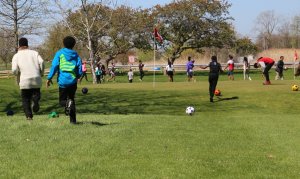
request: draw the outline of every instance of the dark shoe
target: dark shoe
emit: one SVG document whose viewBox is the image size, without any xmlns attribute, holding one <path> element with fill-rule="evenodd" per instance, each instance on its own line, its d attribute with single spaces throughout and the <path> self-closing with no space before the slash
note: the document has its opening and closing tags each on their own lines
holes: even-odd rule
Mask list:
<svg viewBox="0 0 300 179">
<path fill-rule="evenodd" d="M 213 102 L 213 98 L 210 98 L 210 102 Z"/>
</svg>

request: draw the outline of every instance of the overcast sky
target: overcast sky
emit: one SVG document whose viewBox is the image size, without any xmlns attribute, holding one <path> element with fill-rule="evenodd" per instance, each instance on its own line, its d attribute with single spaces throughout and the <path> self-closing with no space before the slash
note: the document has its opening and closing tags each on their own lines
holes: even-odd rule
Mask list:
<svg viewBox="0 0 300 179">
<path fill-rule="evenodd" d="M 296 15 L 300 15 L 300 0 L 228 0 L 232 5 L 229 11 L 231 16 L 235 19 L 233 23 L 237 32 L 243 36 L 247 36 L 255 40 L 255 33 L 253 32 L 255 21 L 257 17 L 261 12 L 265 11 L 274 10 L 275 14 L 276 14 L 283 18 L 290 18 Z M 125 0 L 129 6 L 133 7 L 137 7 L 148 8 L 153 6 L 157 4 L 162 4 L 160 5 L 166 4 L 172 2 L 172 0 Z"/>
</svg>

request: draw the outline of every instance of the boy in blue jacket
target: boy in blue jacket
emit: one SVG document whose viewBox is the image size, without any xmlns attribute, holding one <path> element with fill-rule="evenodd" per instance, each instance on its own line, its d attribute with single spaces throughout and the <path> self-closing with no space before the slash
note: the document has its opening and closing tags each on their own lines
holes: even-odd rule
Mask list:
<svg viewBox="0 0 300 179">
<path fill-rule="evenodd" d="M 59 86 L 59 102 L 62 107 L 65 107 L 65 114 L 70 116 L 70 123 L 76 124 L 76 115 L 75 100 L 75 95 L 77 88 L 77 80 L 81 77 L 82 73 L 82 65 L 81 60 L 79 56 L 76 51 L 72 50 L 76 43 L 76 41 L 72 36 L 68 36 L 63 39 L 63 43 L 65 48 L 60 49 L 55 55 L 52 61 L 52 65 L 48 76 L 46 84 L 47 88 L 49 87 L 52 82 L 52 79 L 56 72 L 58 73 L 57 77 L 57 81 Z"/>
</svg>

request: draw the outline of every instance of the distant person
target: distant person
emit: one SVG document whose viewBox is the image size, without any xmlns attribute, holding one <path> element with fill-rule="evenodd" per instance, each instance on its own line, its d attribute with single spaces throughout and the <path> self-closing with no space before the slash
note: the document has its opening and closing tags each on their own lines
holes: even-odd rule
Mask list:
<svg viewBox="0 0 300 179">
<path fill-rule="evenodd" d="M 254 65 L 255 69 L 256 68 L 260 67 L 263 73 L 265 80 L 266 81 L 262 84 L 265 85 L 271 85 L 270 79 L 269 76 L 269 70 L 271 69 L 275 62 L 274 60 L 268 57 L 260 57 Z"/>
<path fill-rule="evenodd" d="M 86 60 L 85 59 L 82 63 L 82 76 L 81 76 L 79 81 L 81 84 L 82 79 L 85 78 L 86 80 L 87 81 L 88 81 L 87 74 Z"/>
<path fill-rule="evenodd" d="M 169 82 L 173 82 L 173 78 L 175 70 L 174 71 L 174 66 L 170 60 L 168 60 L 168 65 L 166 67 L 166 74 L 167 74 L 169 78 Z"/>
<path fill-rule="evenodd" d="M 70 124 L 76 124 L 76 117 L 75 96 L 77 88 L 77 83 L 78 79 L 82 76 L 82 63 L 80 58 L 76 51 L 72 50 L 76 43 L 76 41 L 72 36 L 68 36 L 63 39 L 64 48 L 60 49 L 55 55 L 52 61 L 52 65 L 49 72 L 46 84 L 47 88 L 52 84 L 52 79 L 57 72 L 57 80 L 59 87 L 59 102 L 62 107 L 65 107 L 65 114 L 70 116 Z"/>
<path fill-rule="evenodd" d="M 284 78 L 283 72 L 284 68 L 284 56 L 280 56 L 280 58 L 276 64 L 276 69 L 275 67 L 276 75 L 275 80 L 280 80 L 278 79 L 283 80 Z"/>
<path fill-rule="evenodd" d="M 129 84 L 130 83 L 134 82 L 133 81 L 134 74 L 131 68 L 130 69 L 127 75 L 128 77 Z"/>
<path fill-rule="evenodd" d="M 18 79 L 17 82 L 21 90 L 22 106 L 27 120 L 32 120 L 33 116 L 32 112 L 38 112 L 40 108 L 39 103 L 41 96 L 40 89 L 42 85 L 42 77 L 44 73 L 44 62 L 39 53 L 35 51 L 28 48 L 28 40 L 25 38 L 19 38 L 19 45 L 18 52 L 13 56 L 12 63 L 12 73 L 17 76 Z"/>
<path fill-rule="evenodd" d="M 104 65 L 105 64 L 100 64 L 100 68 L 101 72 L 102 72 L 100 76 L 100 80 L 103 82 L 105 82 L 106 69 Z"/>
<path fill-rule="evenodd" d="M 217 62 L 217 58 L 216 56 L 212 56 L 211 58 L 211 62 L 206 66 L 202 67 L 200 65 L 200 68 L 205 69 L 208 67 L 210 68 L 209 75 L 209 88 L 210 102 L 213 102 L 214 93 L 216 89 L 217 84 L 220 72 L 224 72 L 223 71 L 221 67 L 220 63 Z"/>
<path fill-rule="evenodd" d="M 227 65 L 224 70 L 226 70 L 228 67 L 228 72 L 227 73 L 229 81 L 230 80 L 234 80 L 234 65 L 233 56 L 231 55 L 228 56 L 229 58 L 228 62 L 227 60 Z"/>
<path fill-rule="evenodd" d="M 102 73 L 100 65 L 102 64 L 97 64 L 96 68 L 95 69 L 96 80 L 97 84 L 101 84 L 101 75 Z"/>
<path fill-rule="evenodd" d="M 246 57 L 244 57 L 243 62 L 243 68 L 244 80 L 249 79 L 247 80 L 252 80 L 250 76 L 250 63 L 248 62 L 248 58 Z"/>
<path fill-rule="evenodd" d="M 188 81 L 192 81 L 193 77 L 193 73 L 194 63 L 195 61 L 191 59 L 190 55 L 188 58 L 188 61 L 186 65 L 186 70 L 188 78 Z"/>
<path fill-rule="evenodd" d="M 116 67 L 115 69 L 115 64 L 113 63 L 111 63 L 111 70 L 110 68 L 109 73 L 111 77 L 112 78 L 110 78 L 106 81 L 111 81 L 111 80 L 115 81 L 115 77 L 116 77 L 115 73 Z"/>
<path fill-rule="evenodd" d="M 144 65 L 140 59 L 139 62 L 139 67 L 138 65 L 139 69 L 140 79 L 138 80 L 142 81 L 144 76 L 144 71 L 143 67 L 144 69 Z"/>
</svg>

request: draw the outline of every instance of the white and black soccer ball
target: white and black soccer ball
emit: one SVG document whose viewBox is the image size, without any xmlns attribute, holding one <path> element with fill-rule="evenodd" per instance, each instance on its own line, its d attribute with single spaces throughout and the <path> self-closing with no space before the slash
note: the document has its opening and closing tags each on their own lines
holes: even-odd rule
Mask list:
<svg viewBox="0 0 300 179">
<path fill-rule="evenodd" d="M 189 105 L 186 109 L 186 114 L 191 115 L 193 115 L 195 111 L 194 107 L 190 106 Z"/>
</svg>

